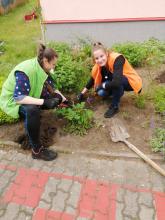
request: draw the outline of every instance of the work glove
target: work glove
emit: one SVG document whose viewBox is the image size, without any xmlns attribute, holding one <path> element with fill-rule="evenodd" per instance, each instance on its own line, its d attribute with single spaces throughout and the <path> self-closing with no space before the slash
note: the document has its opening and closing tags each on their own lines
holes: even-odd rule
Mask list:
<svg viewBox="0 0 165 220">
<path fill-rule="evenodd" d="M 73 103 L 71 101 L 67 100 L 66 100 L 60 104 L 59 107 L 62 108 L 72 108 L 73 107 Z"/>
<path fill-rule="evenodd" d="M 81 93 L 77 95 L 77 99 L 80 103 L 81 102 L 84 100 L 84 94 Z"/>
<path fill-rule="evenodd" d="M 50 99 L 44 99 L 43 107 L 47 109 L 52 109 L 56 107 L 60 104 L 60 99 L 58 98 L 52 98 Z"/>
</svg>

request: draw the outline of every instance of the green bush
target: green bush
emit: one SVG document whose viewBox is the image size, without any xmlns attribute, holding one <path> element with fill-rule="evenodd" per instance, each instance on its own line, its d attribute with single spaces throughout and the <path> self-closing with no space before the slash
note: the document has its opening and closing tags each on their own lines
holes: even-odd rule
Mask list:
<svg viewBox="0 0 165 220">
<path fill-rule="evenodd" d="M 143 62 L 146 57 L 146 52 L 141 45 L 141 43 L 127 42 L 128 43 L 120 44 L 115 44 L 112 48 L 113 50 L 118 52 L 124 55 L 128 60 L 131 64 L 132 66 L 137 67 L 141 66 Z"/>
<path fill-rule="evenodd" d="M 82 46 L 84 47 L 78 48 L 73 48 L 67 44 L 63 43 L 52 43 L 48 46 L 50 46 L 56 50 L 59 56 L 56 68 L 55 69 L 54 79 L 56 83 L 58 89 L 62 90 L 64 92 L 77 92 L 81 90 L 84 86 L 86 82 L 90 72 L 91 68 L 91 60 L 89 56 L 89 46 L 87 45 Z"/>
<path fill-rule="evenodd" d="M 154 38 L 152 38 L 147 41 L 145 41 L 142 43 L 133 42 L 129 42 L 121 44 L 115 44 L 112 48 L 113 50 L 118 52 L 124 55 L 132 65 L 132 66 L 136 67 L 145 66 L 156 66 L 163 62 L 163 61 L 165 58 L 165 42 L 162 42 Z"/>
<path fill-rule="evenodd" d="M 87 109 L 84 108 L 85 104 L 86 103 L 80 103 L 82 104 L 77 104 L 72 107 L 74 108 L 67 108 L 59 109 L 56 111 L 57 115 L 62 116 L 66 119 L 67 119 L 68 123 L 65 127 L 64 129 L 66 132 L 73 133 L 77 135 L 82 135 L 86 134 L 88 129 L 92 127 L 93 121 L 93 113 L 91 110 Z"/>
<path fill-rule="evenodd" d="M 155 152 L 161 152 L 165 153 L 165 129 L 161 128 L 157 128 L 155 131 L 154 136 L 151 140 L 150 142 L 152 147 L 152 150 Z"/>
</svg>

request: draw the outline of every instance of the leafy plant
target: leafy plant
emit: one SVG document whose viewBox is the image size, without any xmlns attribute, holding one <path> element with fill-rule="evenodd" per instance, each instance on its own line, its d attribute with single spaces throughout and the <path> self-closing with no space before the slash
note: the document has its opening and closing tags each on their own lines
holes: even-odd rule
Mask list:
<svg viewBox="0 0 165 220">
<path fill-rule="evenodd" d="M 153 95 L 154 105 L 157 112 L 161 113 L 165 113 L 165 87 L 163 86 L 159 86 L 155 88 L 154 91 Z"/>
<path fill-rule="evenodd" d="M 136 67 L 142 66 L 143 61 L 146 59 L 146 49 L 145 51 L 141 44 L 142 43 L 126 42 L 128 43 L 120 44 L 115 44 L 112 48 L 113 50 L 118 52 L 124 55 L 133 66 Z"/>
<path fill-rule="evenodd" d="M 66 132 L 73 133 L 77 135 L 82 135 L 86 134 L 88 129 L 92 127 L 93 121 L 93 113 L 91 110 L 87 109 L 84 108 L 85 104 L 86 103 L 80 103 L 82 104 L 77 104 L 72 107 L 74 108 L 67 108 L 59 109 L 56 111 L 57 115 L 62 116 L 66 119 L 67 119 L 68 123 L 65 127 L 64 129 Z"/>
<path fill-rule="evenodd" d="M 82 47 L 73 48 L 67 44 L 65 43 L 52 43 L 48 46 L 50 46 L 56 50 L 59 56 L 56 68 L 55 69 L 54 79 L 58 88 L 64 92 L 76 92 L 80 91 L 85 84 L 87 80 L 91 67 L 91 61 L 89 57 L 89 48 L 87 45 Z"/>
<path fill-rule="evenodd" d="M 152 150 L 155 152 L 161 152 L 165 153 L 165 129 L 163 128 L 157 128 L 155 131 L 154 136 L 151 140 L 150 142 L 152 147 Z"/>
<path fill-rule="evenodd" d="M 144 43 L 133 42 L 129 42 L 122 44 L 116 44 L 111 48 L 114 50 L 124 55 L 128 60 L 134 67 L 146 66 L 151 67 L 155 67 L 162 63 L 165 58 L 165 42 L 157 40 L 158 39 L 152 38 L 147 41 L 142 42 Z"/>
</svg>

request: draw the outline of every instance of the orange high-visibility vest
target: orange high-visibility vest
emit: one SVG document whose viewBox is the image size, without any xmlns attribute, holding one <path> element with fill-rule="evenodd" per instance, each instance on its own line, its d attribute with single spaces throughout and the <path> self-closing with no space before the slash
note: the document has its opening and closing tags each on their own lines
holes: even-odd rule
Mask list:
<svg viewBox="0 0 165 220">
<path fill-rule="evenodd" d="M 125 62 L 123 68 L 123 75 L 128 78 L 129 83 L 134 91 L 136 93 L 137 93 L 141 90 L 142 86 L 142 80 L 141 78 L 129 63 L 125 57 Z M 102 81 L 101 68 L 98 64 L 95 64 L 93 68 L 92 69 L 92 77 L 94 80 L 94 86 L 96 89 L 96 86 L 100 85 Z M 116 58 L 120 56 L 121 54 L 114 52 L 112 52 L 108 54 L 108 58 L 107 65 L 110 72 L 113 73 L 114 61 L 115 63 Z"/>
</svg>

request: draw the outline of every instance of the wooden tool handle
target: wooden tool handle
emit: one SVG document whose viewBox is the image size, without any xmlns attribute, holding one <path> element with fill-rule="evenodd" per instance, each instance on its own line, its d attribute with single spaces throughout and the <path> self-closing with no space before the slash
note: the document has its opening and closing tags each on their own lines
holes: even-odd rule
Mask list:
<svg viewBox="0 0 165 220">
<path fill-rule="evenodd" d="M 132 144 L 128 141 L 127 140 L 123 140 L 124 143 L 131 149 L 136 153 L 145 161 L 158 171 L 158 172 L 164 176 L 165 176 L 165 170 L 164 170 L 153 161 L 138 149 Z"/>
</svg>

